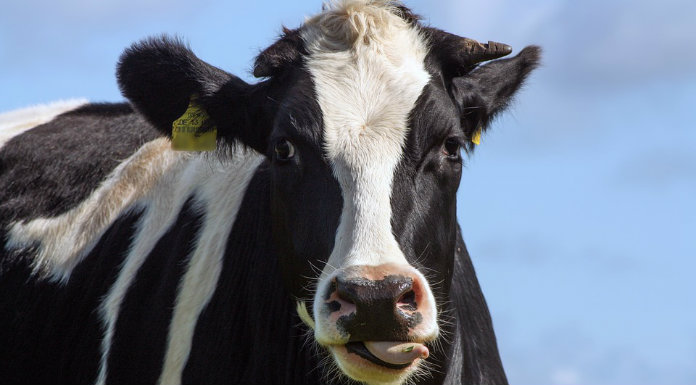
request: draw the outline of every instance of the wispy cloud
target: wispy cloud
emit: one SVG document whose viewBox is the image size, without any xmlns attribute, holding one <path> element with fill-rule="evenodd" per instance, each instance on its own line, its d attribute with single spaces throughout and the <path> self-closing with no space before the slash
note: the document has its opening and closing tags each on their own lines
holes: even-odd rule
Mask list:
<svg viewBox="0 0 696 385">
<path fill-rule="evenodd" d="M 693 22 L 693 17 L 696 13 L 696 3 L 681 0 L 651 1 L 621 1 L 609 2 L 598 0 L 567 1 L 545 20 L 537 25 L 534 37 L 542 41 L 547 48 L 550 67 L 562 79 L 575 84 L 590 82 L 615 86 L 621 83 L 644 82 L 696 74 L 696 26 Z"/>
<path fill-rule="evenodd" d="M 576 368 L 568 367 L 560 367 L 553 370 L 550 375 L 550 379 L 553 384 L 562 385 L 574 385 L 582 383 L 581 376 L 579 372 Z"/>
<path fill-rule="evenodd" d="M 686 152 L 686 149 L 679 151 L 672 149 L 662 148 L 664 149 L 657 149 L 637 154 L 620 165 L 611 179 L 611 183 L 616 183 L 624 187 L 633 187 L 650 188 L 654 187 L 663 188 L 673 183 L 686 182 L 696 182 L 696 158 L 692 152 Z"/>
</svg>

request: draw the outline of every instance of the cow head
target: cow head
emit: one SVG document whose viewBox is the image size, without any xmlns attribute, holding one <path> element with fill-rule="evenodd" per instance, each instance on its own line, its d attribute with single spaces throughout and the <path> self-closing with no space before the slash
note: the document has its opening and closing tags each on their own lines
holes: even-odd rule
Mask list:
<svg viewBox="0 0 696 385">
<path fill-rule="evenodd" d="M 478 64 L 507 55 L 512 49 L 500 43 L 483 44 L 423 26 L 406 8 L 383 1 L 341 1 L 333 4 L 296 30 L 285 30 L 281 38 L 257 57 L 253 74 L 265 80 L 251 85 L 200 60 L 180 42 L 166 38 L 152 39 L 135 45 L 124 54 L 117 70 L 122 91 L 150 122 L 167 134 L 194 94 L 217 128 L 221 145 L 241 143 L 267 156 L 270 175 L 274 242 L 287 286 L 300 303 L 299 310 L 304 321 L 314 328 L 314 339 L 327 350 L 343 373 L 356 380 L 371 383 L 403 383 L 414 374 L 446 327 L 441 317 L 448 304 L 457 231 L 456 196 L 462 169 L 462 149 L 473 150 L 472 141 L 507 104 L 539 59 L 539 48 L 529 46 L 513 58 Z"/>
</svg>

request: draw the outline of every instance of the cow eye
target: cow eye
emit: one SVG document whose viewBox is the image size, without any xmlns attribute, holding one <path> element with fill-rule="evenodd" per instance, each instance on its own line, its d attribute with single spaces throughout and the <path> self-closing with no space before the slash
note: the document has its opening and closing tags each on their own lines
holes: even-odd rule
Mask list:
<svg viewBox="0 0 696 385">
<path fill-rule="evenodd" d="M 451 137 L 445 140 L 443 147 L 443 153 L 447 156 L 451 158 L 458 158 L 460 155 L 460 150 L 461 146 L 460 141 L 456 138 Z"/>
<path fill-rule="evenodd" d="M 295 154 L 295 150 L 294 146 L 291 142 L 286 139 L 280 139 L 275 145 L 274 149 L 276 155 L 276 159 L 280 161 L 287 161 L 291 159 Z"/>
</svg>

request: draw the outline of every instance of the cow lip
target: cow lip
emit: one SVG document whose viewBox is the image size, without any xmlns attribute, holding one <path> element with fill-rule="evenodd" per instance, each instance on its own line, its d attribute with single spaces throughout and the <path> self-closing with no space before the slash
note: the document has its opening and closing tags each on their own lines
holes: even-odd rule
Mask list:
<svg viewBox="0 0 696 385">
<path fill-rule="evenodd" d="M 394 364 L 386 362 L 380 359 L 370 352 L 367 348 L 363 342 L 357 341 L 359 342 L 349 342 L 345 344 L 346 349 L 349 353 L 353 353 L 375 364 L 389 369 L 398 370 L 402 370 L 407 368 L 411 366 L 413 362 L 402 364 Z"/>
</svg>

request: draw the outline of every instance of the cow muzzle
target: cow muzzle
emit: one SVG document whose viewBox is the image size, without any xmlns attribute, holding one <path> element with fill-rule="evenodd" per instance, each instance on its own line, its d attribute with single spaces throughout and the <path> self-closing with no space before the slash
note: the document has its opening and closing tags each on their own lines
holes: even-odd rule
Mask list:
<svg viewBox="0 0 696 385">
<path fill-rule="evenodd" d="M 433 296 L 425 277 L 414 268 L 408 265 L 384 264 L 376 266 L 352 266 L 341 269 L 320 281 L 314 302 L 315 336 L 318 343 L 328 349 L 344 373 L 358 381 L 384 383 L 402 383 L 430 353 L 427 344 L 438 337 L 437 312 Z"/>
</svg>

